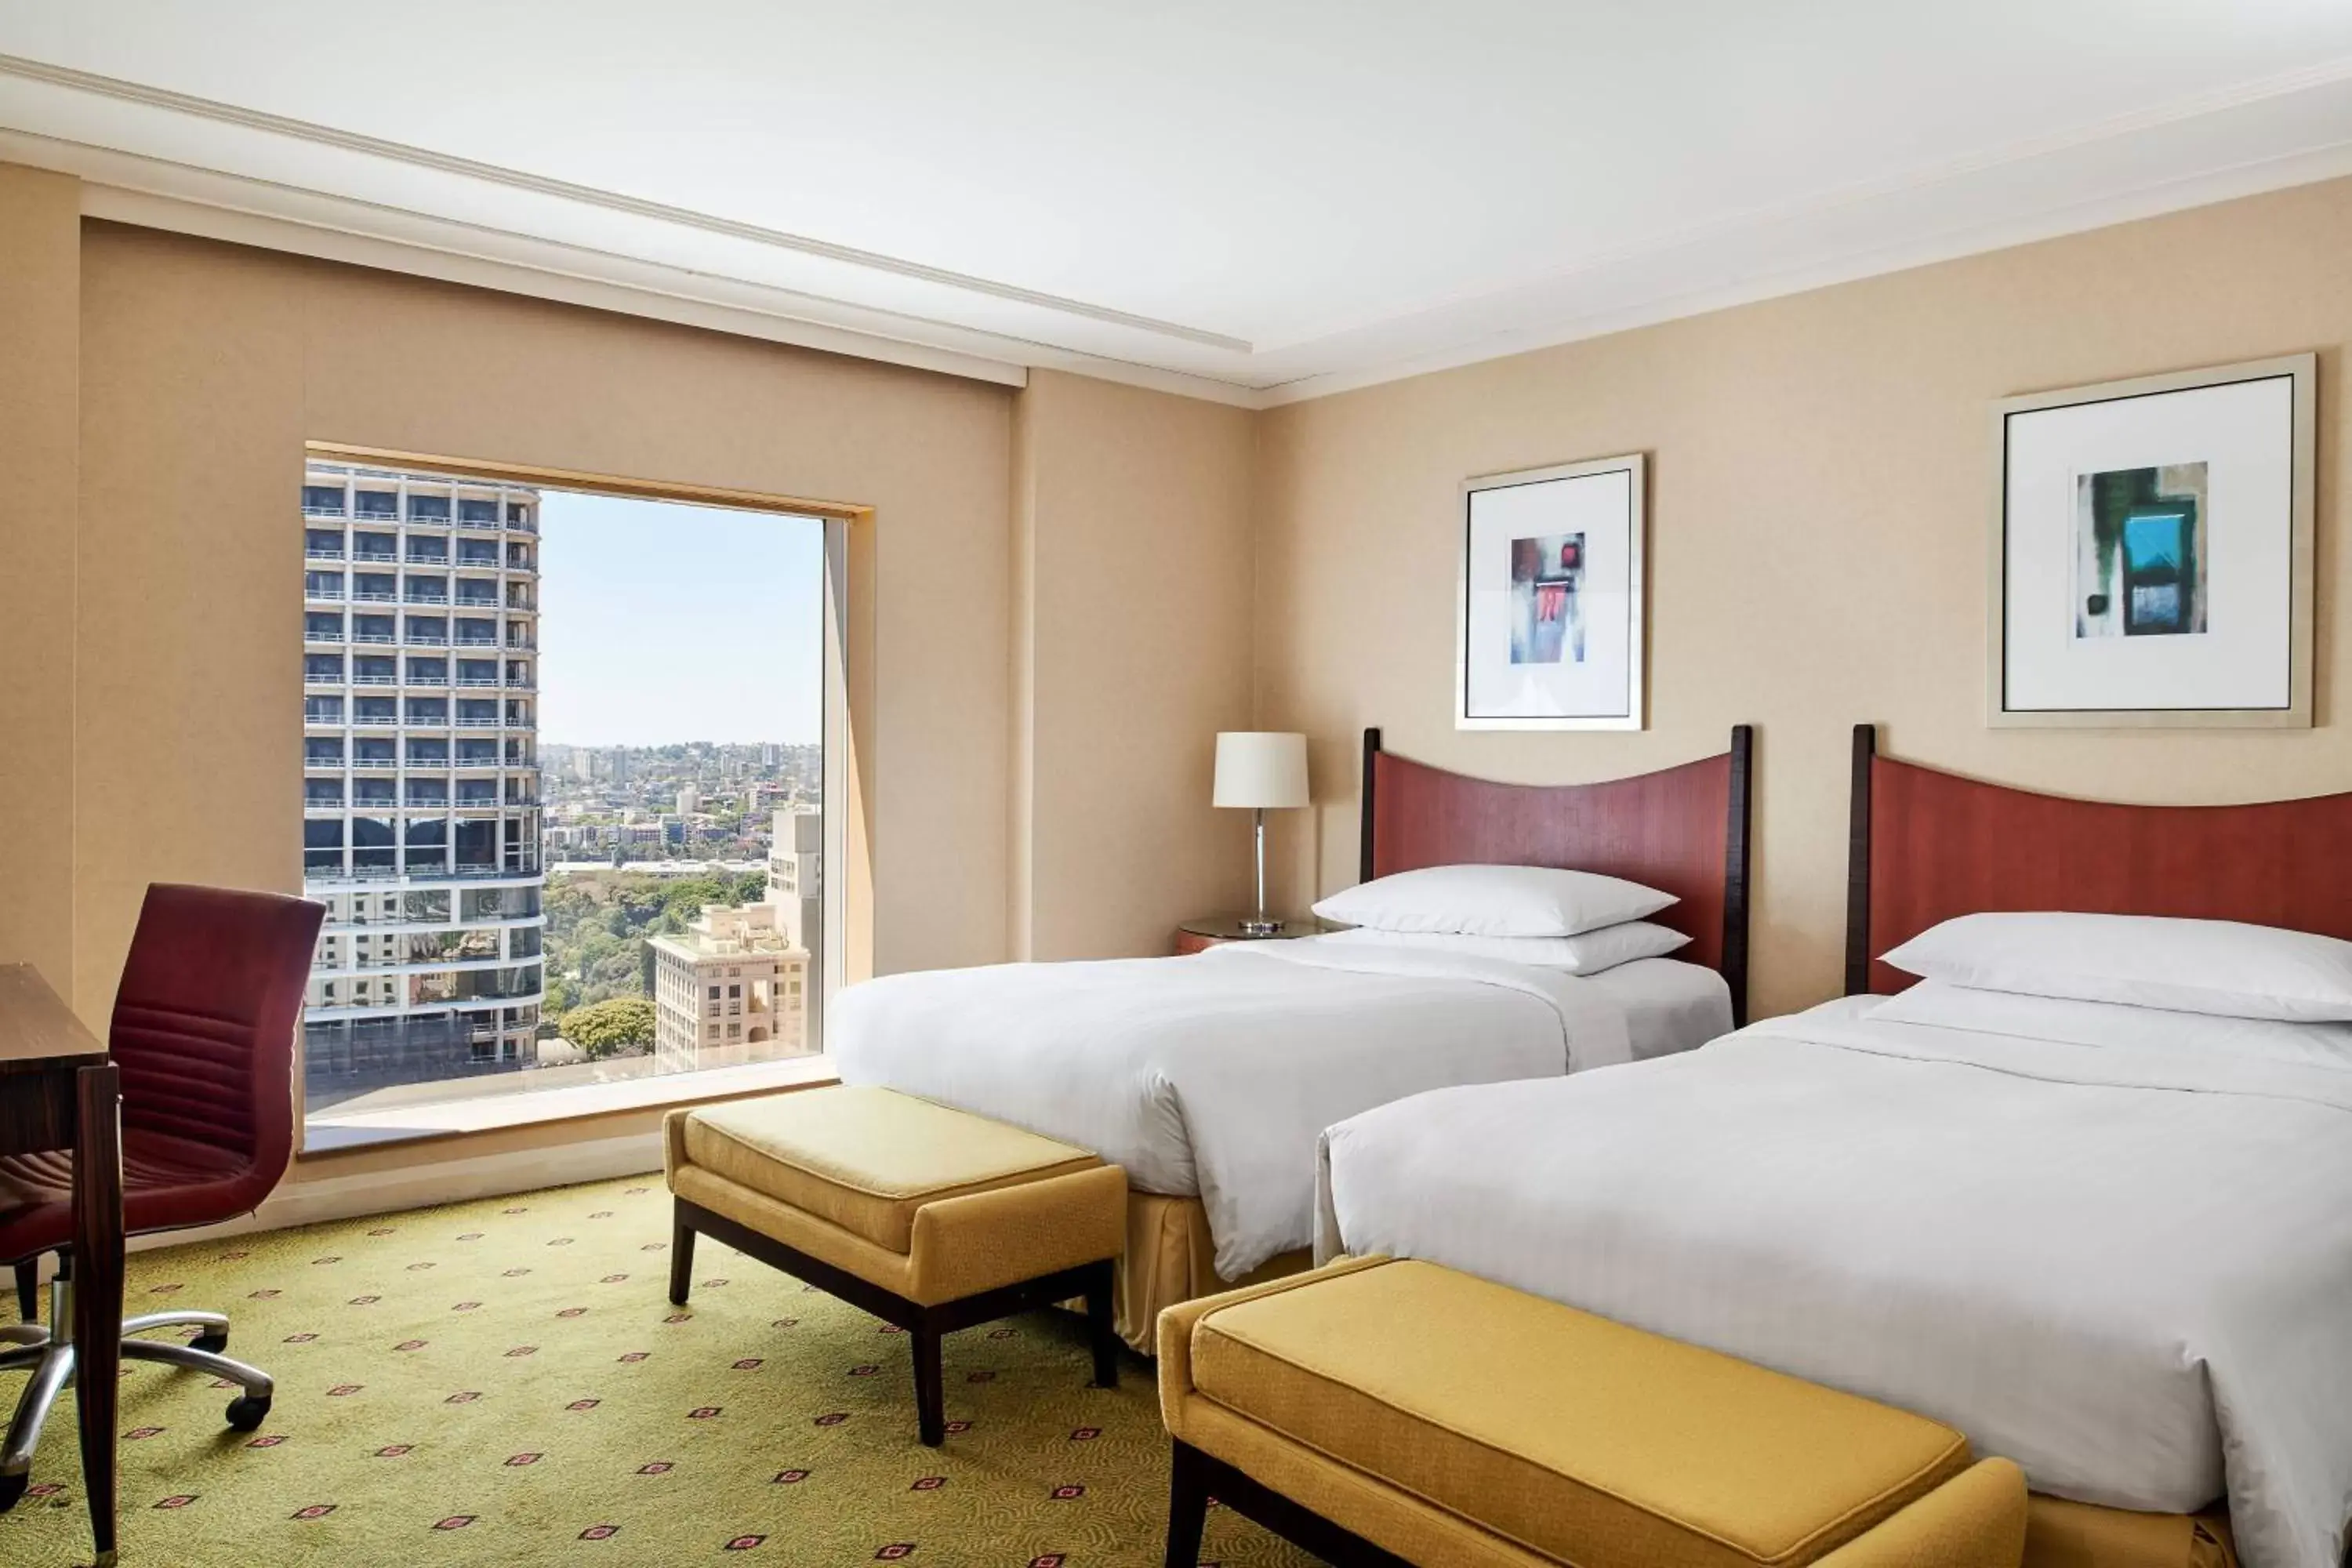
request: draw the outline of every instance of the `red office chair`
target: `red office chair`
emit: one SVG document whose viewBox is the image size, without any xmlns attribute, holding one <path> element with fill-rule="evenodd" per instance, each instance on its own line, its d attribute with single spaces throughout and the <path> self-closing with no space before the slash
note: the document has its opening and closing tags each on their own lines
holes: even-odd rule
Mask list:
<svg viewBox="0 0 2352 1568">
<path fill-rule="evenodd" d="M 289 1160 L 293 1136 L 292 1049 L 323 907 L 278 895 L 159 884 L 150 887 L 121 983 L 110 1030 L 110 1052 L 121 1073 L 126 1232 L 136 1235 L 219 1223 L 252 1211 L 277 1184 Z M 63 1254 L 51 1298 L 51 1324 L 70 1323 L 71 1155 L 59 1152 L 0 1157 L 0 1260 L 14 1261 L 22 1323 L 1 1329 L 0 1369 L 33 1372 L 0 1449 L 0 1511 L 22 1497 L 41 1426 L 75 1366 L 72 1343 L 37 1323 L 36 1265 L 45 1252 Z M 226 1356 L 229 1321 L 219 1313 L 182 1310 L 126 1320 L 124 1357 L 164 1363 L 236 1382 L 244 1392 L 226 1407 L 229 1426 L 250 1431 L 267 1416 L 274 1388 L 269 1375 Z M 192 1343 L 131 1339 L 136 1332 L 191 1325 L 202 1331 Z"/>
</svg>

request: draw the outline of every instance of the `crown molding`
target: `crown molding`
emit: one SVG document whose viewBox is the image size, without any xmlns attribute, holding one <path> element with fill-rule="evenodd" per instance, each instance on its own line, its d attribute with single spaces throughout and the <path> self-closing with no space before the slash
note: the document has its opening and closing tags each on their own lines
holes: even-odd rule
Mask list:
<svg viewBox="0 0 2352 1568">
<path fill-rule="evenodd" d="M 1237 406 L 1256 406 L 1255 392 L 1232 384 L 971 331 L 946 322 L 919 322 L 741 281 L 281 187 L 171 163 L 0 130 L 0 160 L 74 174 L 82 180 L 81 211 L 88 217 L 485 289 L 1011 386 L 1024 386 L 1032 368 L 1048 368 Z"/>
</svg>

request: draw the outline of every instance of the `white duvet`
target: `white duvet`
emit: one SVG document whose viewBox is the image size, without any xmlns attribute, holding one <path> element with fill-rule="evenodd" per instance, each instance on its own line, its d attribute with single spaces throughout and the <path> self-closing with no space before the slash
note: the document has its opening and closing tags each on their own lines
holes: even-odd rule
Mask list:
<svg viewBox="0 0 2352 1568">
<path fill-rule="evenodd" d="M 1318 1136 L 1325 1127 L 1379 1103 L 1445 1085 L 1546 1077 L 1629 1058 L 1625 1014 L 1601 989 L 1570 975 L 1468 956 L 1322 944 L 1310 941 L 1225 945 L 1189 958 L 1015 964 L 888 976 L 846 990 L 835 1005 L 833 1053 L 843 1081 L 891 1087 L 1090 1149 L 1123 1168 L 1137 1190 L 1202 1199 L 1221 1274 L 1231 1279 L 1311 1240 Z"/>
<path fill-rule="evenodd" d="M 1875 998 L 1853 998 L 1749 1027 L 1696 1052 L 1560 1082 L 1442 1091 L 1365 1113 L 1326 1134 L 1318 1248 L 1423 1258 L 1948 1421 L 1984 1452 L 2021 1461 L 2036 1489 L 2127 1510 L 2193 1511 L 2225 1493 L 2248 1568 L 2335 1568 L 2352 1498 L 2352 1070 L 2183 1049 L 2100 1047 L 1861 1019 Z"/>
</svg>

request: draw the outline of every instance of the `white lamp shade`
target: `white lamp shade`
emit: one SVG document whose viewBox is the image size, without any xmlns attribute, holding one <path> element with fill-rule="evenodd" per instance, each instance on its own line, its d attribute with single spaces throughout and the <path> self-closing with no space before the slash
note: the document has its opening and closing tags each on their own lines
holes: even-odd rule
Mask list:
<svg viewBox="0 0 2352 1568">
<path fill-rule="evenodd" d="M 1238 731 L 1217 734 L 1213 797 L 1214 806 L 1269 809 L 1300 807 L 1309 805 L 1305 735 L 1287 732 Z"/>
</svg>

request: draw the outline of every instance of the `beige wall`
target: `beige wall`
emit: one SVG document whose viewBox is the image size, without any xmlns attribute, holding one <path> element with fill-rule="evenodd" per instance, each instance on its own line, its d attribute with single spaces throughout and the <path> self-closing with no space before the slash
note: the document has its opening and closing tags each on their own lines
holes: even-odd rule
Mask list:
<svg viewBox="0 0 2352 1568">
<path fill-rule="evenodd" d="M 172 878 L 285 889 L 299 886 L 299 603 L 287 592 L 286 505 L 309 438 L 859 503 L 875 508 L 873 719 L 859 761 L 870 766 L 877 969 L 993 961 L 1004 952 L 1010 394 L 1001 387 L 401 277 L 93 222 L 83 243 L 77 802 L 77 1005 L 101 1016 L 145 882 Z"/>
<path fill-rule="evenodd" d="M 1249 895 L 1247 818 L 1209 805 L 1214 732 L 1251 726 L 1252 415 L 1239 409 L 1053 372 L 1035 372 L 1016 414 L 1013 519 L 1014 620 L 1012 928 L 1015 957 L 1059 959 L 1167 952 L 1179 921 L 1240 906 Z"/>
<path fill-rule="evenodd" d="M 79 184 L 71 179 L 0 164 L 0 960 L 32 963 L 61 994 L 72 990 L 73 851 L 72 814 L 74 538 L 79 388 Z"/>
<path fill-rule="evenodd" d="M 1383 725 L 1391 749 L 1471 773 L 1547 783 L 1611 776 L 1720 750 L 1734 721 L 1760 725 L 1755 999 L 1759 1015 L 1809 1005 L 1839 988 L 1849 725 L 1874 719 L 1893 753 L 1981 776 L 2069 794 L 2147 801 L 2225 801 L 2352 787 L 2352 737 L 2339 721 L 2352 649 L 2339 634 L 2346 577 L 2342 469 L 2352 449 L 2340 379 L 2352 317 L 2352 182 L 2334 182 L 1925 268 L 1286 407 L 1263 416 L 1257 637 L 1261 722 L 1311 732 L 1321 809 L 1286 837 L 1287 886 L 1328 889 L 1355 878 L 1354 752 L 1361 725 Z M 2001 395 L 2308 349 L 2321 353 L 2317 729 L 2273 732 L 1994 732 L 1983 724 L 1984 544 L 1991 494 L 1987 404 Z M 1451 722 L 1456 485 L 1469 475 L 1636 451 L 1651 456 L 1651 729 L 1640 735 L 1457 733 Z"/>
</svg>

